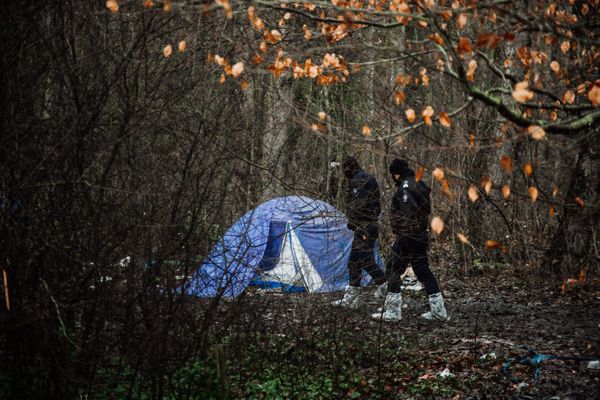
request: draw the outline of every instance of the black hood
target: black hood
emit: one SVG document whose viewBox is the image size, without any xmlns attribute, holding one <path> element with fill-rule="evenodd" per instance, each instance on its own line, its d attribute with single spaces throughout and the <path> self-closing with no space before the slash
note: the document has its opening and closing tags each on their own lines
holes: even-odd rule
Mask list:
<svg viewBox="0 0 600 400">
<path fill-rule="evenodd" d="M 391 163 L 389 167 L 389 171 L 395 181 L 398 182 L 412 175 L 413 176 L 415 175 L 414 171 L 411 169 L 406 161 L 398 158 L 395 158 Z M 400 175 L 400 179 L 396 180 L 394 175 Z"/>
<path fill-rule="evenodd" d="M 347 179 L 351 179 L 362 169 L 359 164 L 357 160 L 353 157 L 346 157 L 343 162 L 342 166 L 343 172 Z"/>
</svg>

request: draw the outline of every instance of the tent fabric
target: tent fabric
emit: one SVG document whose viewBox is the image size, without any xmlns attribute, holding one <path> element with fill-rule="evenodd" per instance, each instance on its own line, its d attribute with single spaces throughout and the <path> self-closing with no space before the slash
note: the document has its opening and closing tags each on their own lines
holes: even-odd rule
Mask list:
<svg viewBox="0 0 600 400">
<path fill-rule="evenodd" d="M 278 274 L 290 274 L 290 264 L 294 267 L 294 276 L 287 276 L 293 283 L 284 288 L 289 291 L 306 290 L 313 292 L 323 292 L 343 289 L 348 283 L 348 274 L 347 267 L 353 236 L 352 232 L 347 228 L 347 219 L 341 212 L 328 203 L 302 196 L 289 196 L 272 199 L 262 204 L 236 221 L 215 245 L 206 260 L 184 285 L 184 290 L 186 294 L 203 297 L 213 297 L 219 294 L 229 298 L 235 297 L 244 291 L 249 284 L 265 287 L 276 287 Z M 365 285 L 371 278 L 366 275 L 363 280 Z M 376 261 L 381 265 L 375 246 Z"/>
</svg>

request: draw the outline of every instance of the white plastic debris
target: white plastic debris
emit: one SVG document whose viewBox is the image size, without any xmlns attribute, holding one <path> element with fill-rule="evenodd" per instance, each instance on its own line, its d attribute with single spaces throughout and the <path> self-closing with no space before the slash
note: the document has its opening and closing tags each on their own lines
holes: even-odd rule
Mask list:
<svg viewBox="0 0 600 400">
<path fill-rule="evenodd" d="M 446 367 L 443 371 L 437 374 L 440 377 L 445 379 L 450 378 L 456 377 L 455 376 L 455 375 L 451 373 L 449 369 L 447 368 Z"/>
<path fill-rule="evenodd" d="M 589 361 L 586 368 L 596 370 L 600 370 L 600 360 L 596 360 L 592 361 Z"/>
<path fill-rule="evenodd" d="M 492 361 L 497 359 L 497 357 L 495 352 L 490 352 L 492 353 L 485 354 L 480 357 L 480 360 L 485 361 Z"/>
</svg>

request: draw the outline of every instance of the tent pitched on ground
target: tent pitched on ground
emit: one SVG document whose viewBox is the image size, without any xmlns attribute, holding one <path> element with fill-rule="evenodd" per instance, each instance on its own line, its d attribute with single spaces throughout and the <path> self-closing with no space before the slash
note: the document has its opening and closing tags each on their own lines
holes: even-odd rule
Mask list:
<svg viewBox="0 0 600 400">
<path fill-rule="evenodd" d="M 272 199 L 262 204 L 236 221 L 215 245 L 206 260 L 183 286 L 186 294 L 203 297 L 213 297 L 219 294 L 230 298 L 238 296 L 250 285 L 265 288 L 280 288 L 286 292 L 296 291 L 325 292 L 343 289 L 348 283 L 347 267 L 353 235 L 347 227 L 347 219 L 339 210 L 325 202 L 302 196 L 288 196 Z M 374 249 L 377 261 L 381 264 L 376 243 Z M 367 283 L 371 277 L 365 276 L 362 283 Z"/>
</svg>

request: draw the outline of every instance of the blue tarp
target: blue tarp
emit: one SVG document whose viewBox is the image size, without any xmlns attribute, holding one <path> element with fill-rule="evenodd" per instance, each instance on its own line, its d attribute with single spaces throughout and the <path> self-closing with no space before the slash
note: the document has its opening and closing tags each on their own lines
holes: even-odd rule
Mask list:
<svg viewBox="0 0 600 400">
<path fill-rule="evenodd" d="M 347 219 L 341 212 L 328 203 L 302 196 L 288 196 L 269 200 L 246 214 L 236 222 L 231 227 L 216 244 L 205 262 L 192 276 L 184 286 L 185 292 L 190 295 L 205 297 L 212 297 L 222 292 L 225 297 L 237 297 L 256 278 L 258 270 L 268 271 L 276 265 L 288 222 L 301 243 L 302 247 L 323 281 L 323 285 L 317 292 L 340 290 L 348 284 L 347 264 L 350 252 L 353 235 L 347 227 Z M 365 277 L 364 282 L 368 281 L 370 277 Z"/>
</svg>

